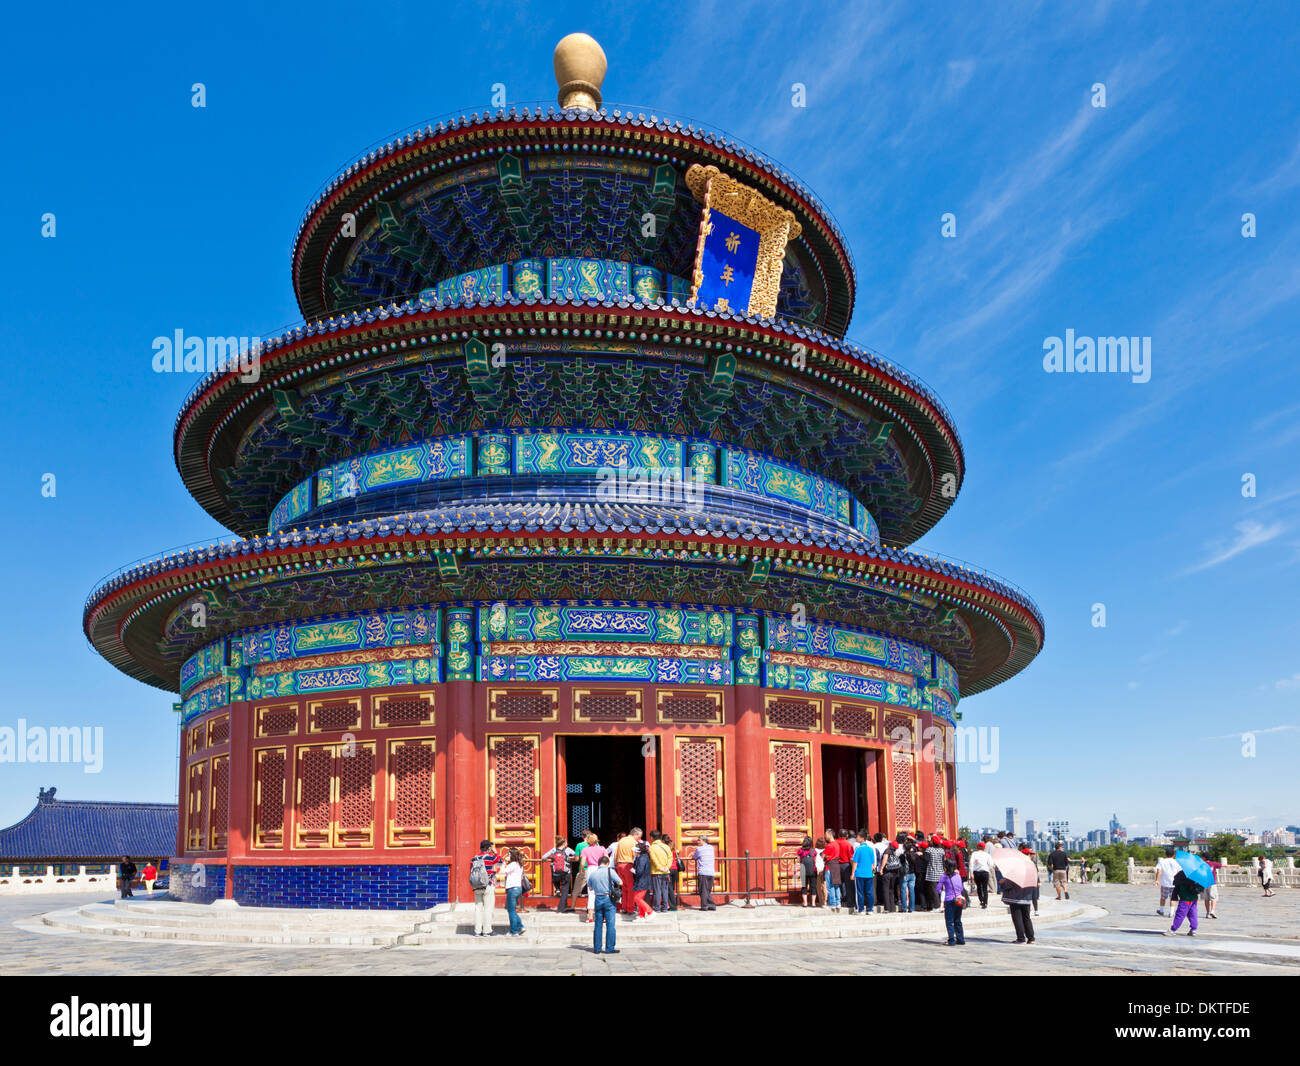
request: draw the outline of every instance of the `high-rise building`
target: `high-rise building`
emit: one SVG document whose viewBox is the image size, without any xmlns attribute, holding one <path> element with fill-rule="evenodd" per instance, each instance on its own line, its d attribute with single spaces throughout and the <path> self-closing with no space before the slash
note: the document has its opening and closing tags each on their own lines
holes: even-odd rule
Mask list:
<svg viewBox="0 0 1300 1066">
<path fill-rule="evenodd" d="M 1013 807 L 1008 807 L 1006 810 L 1006 821 L 1005 830 L 1018 837 L 1020 836 L 1020 826 L 1018 809 Z"/>
<path fill-rule="evenodd" d="M 1026 820 L 1025 825 L 1025 834 L 1027 839 L 1033 841 L 1039 834 L 1038 824 L 1037 820 Z"/>
</svg>

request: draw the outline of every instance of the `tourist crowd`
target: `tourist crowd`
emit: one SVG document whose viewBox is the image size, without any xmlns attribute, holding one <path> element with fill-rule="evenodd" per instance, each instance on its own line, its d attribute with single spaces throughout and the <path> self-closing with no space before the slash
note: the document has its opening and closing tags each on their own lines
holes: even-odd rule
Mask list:
<svg viewBox="0 0 1300 1066">
<path fill-rule="evenodd" d="M 798 851 L 795 882 L 802 905 L 858 917 L 878 912 L 943 912 L 949 945 L 964 945 L 963 911 L 972 904 L 972 891 L 981 908 L 987 908 L 991 893 L 997 893 L 1010 912 L 1017 943 L 1034 944 L 1033 914 L 1038 913 L 1039 885 L 1023 886 L 1003 877 L 992 859 L 995 847 L 1019 849 L 1036 866 L 1039 858 L 1027 844 L 1018 846 L 1010 833 L 985 838 L 972 847 L 966 839 L 950 840 L 937 833 L 901 832 L 891 841 L 882 833 L 828 828 L 820 838 L 805 837 Z M 718 861 L 715 848 L 703 835 L 681 852 L 667 833 L 635 827 L 605 845 L 589 830 L 574 848 L 561 836 L 540 858 L 542 868 L 548 871 L 560 914 L 585 905 L 586 921 L 593 926 L 593 947 L 597 953 L 617 953 L 616 915 L 643 920 L 684 907 L 678 883 L 691 861 L 699 910 L 716 911 L 713 891 Z M 475 936 L 491 936 L 496 892 L 503 888 L 511 936 L 524 934 L 519 899 L 533 889 L 523 855 L 514 847 L 501 854 L 485 839 L 471 861 L 470 880 L 474 893 Z M 1069 861 L 1060 847 L 1047 860 L 1058 899 L 1065 896 Z"/>
</svg>

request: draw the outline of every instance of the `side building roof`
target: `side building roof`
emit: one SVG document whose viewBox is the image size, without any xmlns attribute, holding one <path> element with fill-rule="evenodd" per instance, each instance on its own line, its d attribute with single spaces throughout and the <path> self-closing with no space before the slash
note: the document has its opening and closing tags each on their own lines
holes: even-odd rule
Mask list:
<svg viewBox="0 0 1300 1066">
<path fill-rule="evenodd" d="M 177 828 L 177 806 L 173 804 L 85 801 L 58 801 L 53 798 L 54 789 L 41 791 L 36 807 L 21 821 L 0 831 L 0 860 L 71 859 L 114 861 L 122 856 L 159 858 L 171 855 L 175 847 Z"/>
</svg>

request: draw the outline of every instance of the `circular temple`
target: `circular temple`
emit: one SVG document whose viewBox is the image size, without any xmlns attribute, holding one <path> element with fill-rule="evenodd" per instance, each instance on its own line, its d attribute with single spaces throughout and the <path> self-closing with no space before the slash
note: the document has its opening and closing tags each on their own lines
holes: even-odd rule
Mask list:
<svg viewBox="0 0 1300 1066">
<path fill-rule="evenodd" d="M 772 856 L 778 865 L 826 825 L 956 833 L 957 702 L 1021 671 L 1043 646 L 1043 618 L 1025 594 L 980 572 L 906 550 L 951 507 L 966 470 L 958 434 L 939 398 L 897 366 L 844 340 L 855 293 L 851 257 L 833 220 L 805 187 L 757 153 L 701 128 L 599 109 L 605 56 L 589 37 L 571 34 L 555 51 L 562 111 L 506 110 L 444 122 L 399 138 L 347 168 L 310 207 L 295 242 L 291 279 L 306 321 L 262 345 L 251 368 L 213 368 L 187 398 L 174 427 L 175 460 L 188 491 L 238 538 L 124 569 L 91 592 L 82 620 L 88 639 L 118 669 L 180 695 L 182 814 L 172 877 L 174 895 L 265 905 L 422 908 L 468 895 L 467 862 L 483 836 L 537 859 L 559 835 L 640 827 L 713 840 L 723 855 Z M 702 264 L 714 229 L 740 247 L 746 226 L 725 213 L 761 206 L 752 217 L 774 315 L 704 300 Z M 733 891 L 725 862 L 717 892 Z"/>
</svg>

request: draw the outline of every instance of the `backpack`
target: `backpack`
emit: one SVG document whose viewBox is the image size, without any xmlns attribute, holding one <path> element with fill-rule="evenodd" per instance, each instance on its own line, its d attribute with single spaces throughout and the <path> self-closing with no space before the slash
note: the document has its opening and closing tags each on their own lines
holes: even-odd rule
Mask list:
<svg viewBox="0 0 1300 1066">
<path fill-rule="evenodd" d="M 553 874 L 560 878 L 568 872 L 568 860 L 567 853 L 562 849 L 557 849 L 551 859 L 551 866 Z"/>
<path fill-rule="evenodd" d="M 884 865 L 884 869 L 888 872 L 893 873 L 901 870 L 901 865 L 898 849 L 890 849 L 887 853 Z"/>
<path fill-rule="evenodd" d="M 475 889 L 485 889 L 489 883 L 489 876 L 483 855 L 475 855 L 472 860 L 469 875 L 470 886 Z"/>
</svg>

